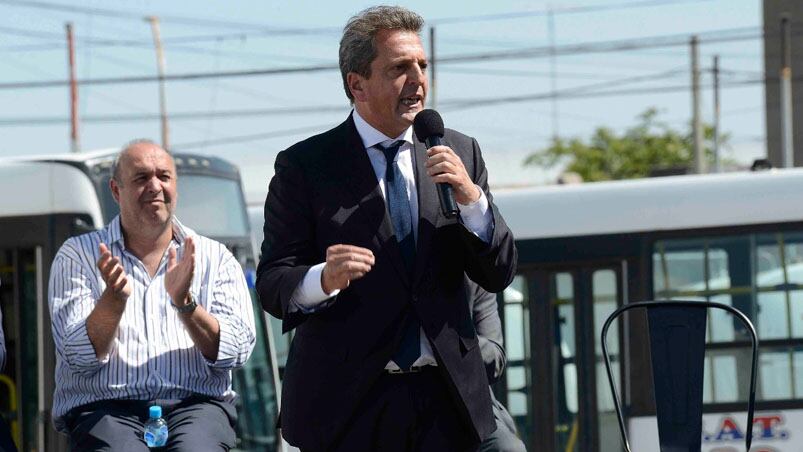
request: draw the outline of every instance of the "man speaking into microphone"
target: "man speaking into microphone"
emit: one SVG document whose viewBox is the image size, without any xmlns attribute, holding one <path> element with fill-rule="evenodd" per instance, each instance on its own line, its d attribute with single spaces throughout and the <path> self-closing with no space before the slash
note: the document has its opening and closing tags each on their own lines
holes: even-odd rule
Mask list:
<svg viewBox="0 0 803 452">
<path fill-rule="evenodd" d="M 489 292 L 503 291 L 515 274 L 516 251 L 512 234 L 493 203 L 487 182 L 487 172 L 476 140 L 446 128 L 438 146 L 429 147 L 413 131 L 413 120 L 424 108 L 427 91 L 426 57 L 419 34 L 424 22 L 418 14 L 400 7 L 379 6 L 366 9 L 348 21 L 340 42 L 339 59 L 345 92 L 355 109 L 341 125 L 292 146 L 278 155 L 265 206 L 264 239 L 256 284 L 264 309 L 283 320 L 283 331 L 296 330 L 283 379 L 281 425 L 284 438 L 304 451 L 473 451 L 495 428 L 487 379 L 463 284 L 463 272 Z M 438 192 L 451 192 L 459 213 L 444 215 Z M 447 184 L 452 190 L 436 189 L 436 184 Z"/>
</svg>

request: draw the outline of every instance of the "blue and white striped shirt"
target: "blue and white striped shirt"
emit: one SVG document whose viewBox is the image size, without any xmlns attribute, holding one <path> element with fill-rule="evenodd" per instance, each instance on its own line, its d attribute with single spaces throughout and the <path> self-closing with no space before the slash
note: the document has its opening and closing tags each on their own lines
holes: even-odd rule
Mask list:
<svg viewBox="0 0 803 452">
<path fill-rule="evenodd" d="M 169 246 L 177 248 L 177 259 L 181 258 L 184 250 L 180 246 L 188 235 L 194 238 L 196 250 L 194 277 L 190 289 L 196 301 L 218 320 L 220 328 L 218 356 L 215 362 L 208 361 L 196 347 L 171 303 L 164 284 L 168 253 L 166 249 L 155 276 L 151 278 L 141 261 L 126 250 L 118 215 L 104 229 L 68 239 L 57 253 L 52 266 L 49 284 L 49 303 L 57 358 L 53 413 L 55 428 L 64 431 L 63 417 L 70 409 L 99 400 L 116 399 L 150 400 L 163 399 L 183 399 L 194 393 L 230 400 L 235 396 L 231 386 L 231 370 L 244 365 L 255 345 L 255 327 L 250 295 L 241 266 L 224 245 L 197 234 L 173 218 L 173 238 Z M 86 320 L 104 291 L 105 284 L 96 263 L 99 258 L 98 243 L 106 243 L 114 256 L 120 257 L 132 288 L 109 354 L 99 361 L 87 334 Z"/>
</svg>

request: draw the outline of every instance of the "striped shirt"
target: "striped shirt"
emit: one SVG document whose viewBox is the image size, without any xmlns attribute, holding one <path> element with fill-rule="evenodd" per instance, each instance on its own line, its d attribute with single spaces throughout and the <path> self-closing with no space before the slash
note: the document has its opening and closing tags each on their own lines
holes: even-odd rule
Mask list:
<svg viewBox="0 0 803 452">
<path fill-rule="evenodd" d="M 57 358 L 53 413 L 56 428 L 64 432 L 63 416 L 72 408 L 100 400 L 117 399 L 152 400 L 175 400 L 198 394 L 229 400 L 235 397 L 231 384 L 231 370 L 244 365 L 255 345 L 255 327 L 250 295 L 241 266 L 224 245 L 200 235 L 185 227 L 174 216 L 172 247 L 177 248 L 177 258 L 181 259 L 183 252 L 181 245 L 188 235 L 194 238 L 196 250 L 194 277 L 190 289 L 194 299 L 218 320 L 220 328 L 218 356 L 215 362 L 208 361 L 196 347 L 171 303 L 164 285 L 168 253 L 166 249 L 155 275 L 152 279 L 141 261 L 126 250 L 118 215 L 104 229 L 68 239 L 57 253 L 52 266 L 49 284 L 49 304 Z M 86 321 L 106 286 L 96 265 L 99 243 L 105 243 L 114 255 L 121 259 L 132 289 L 108 355 L 99 360 L 87 334 Z"/>
</svg>

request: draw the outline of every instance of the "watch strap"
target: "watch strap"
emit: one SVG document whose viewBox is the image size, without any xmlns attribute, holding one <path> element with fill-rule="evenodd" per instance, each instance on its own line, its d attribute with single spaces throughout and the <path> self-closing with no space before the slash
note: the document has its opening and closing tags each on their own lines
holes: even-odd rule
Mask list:
<svg viewBox="0 0 803 452">
<path fill-rule="evenodd" d="M 192 313 L 197 308 L 197 304 L 192 294 L 188 292 L 189 303 L 179 307 L 174 304 L 171 299 L 171 304 L 175 310 L 179 313 Z"/>
</svg>

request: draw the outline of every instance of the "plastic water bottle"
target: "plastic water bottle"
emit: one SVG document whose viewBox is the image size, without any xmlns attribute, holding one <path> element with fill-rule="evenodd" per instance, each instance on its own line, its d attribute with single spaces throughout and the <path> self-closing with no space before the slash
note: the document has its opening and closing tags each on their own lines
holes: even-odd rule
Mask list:
<svg viewBox="0 0 803 452">
<path fill-rule="evenodd" d="M 155 405 L 149 407 L 149 418 L 144 427 L 144 440 L 149 448 L 162 447 L 166 445 L 168 437 L 168 427 L 166 422 L 162 417 L 162 411 L 161 406 Z"/>
</svg>

